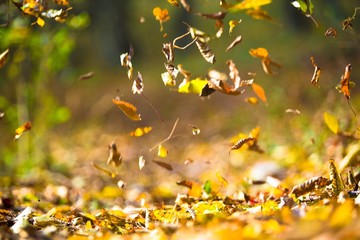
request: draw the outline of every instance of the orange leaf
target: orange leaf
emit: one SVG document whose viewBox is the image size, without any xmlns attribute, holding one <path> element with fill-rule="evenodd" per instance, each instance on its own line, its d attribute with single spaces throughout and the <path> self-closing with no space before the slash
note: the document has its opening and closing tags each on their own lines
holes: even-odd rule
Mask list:
<svg viewBox="0 0 360 240">
<path fill-rule="evenodd" d="M 259 85 L 254 83 L 252 84 L 252 88 L 255 94 L 264 102 L 268 101 L 267 100 L 264 89 Z"/>
<path fill-rule="evenodd" d="M 254 57 L 263 58 L 267 58 L 269 54 L 268 53 L 267 49 L 263 48 L 258 48 L 256 49 L 251 49 L 249 50 L 249 54 Z"/>
<path fill-rule="evenodd" d="M 162 23 L 168 21 L 170 18 L 171 17 L 167 14 L 169 14 L 167 9 L 162 9 L 159 7 L 155 7 L 153 10 L 153 15 L 156 17 L 154 18 L 160 22 L 160 31 L 163 31 L 163 27 Z"/>
<path fill-rule="evenodd" d="M 352 67 L 351 64 L 348 64 L 345 69 L 344 75 L 342 75 L 340 83 L 340 92 L 342 92 L 347 99 L 350 99 L 350 91 L 349 87 L 350 83 L 350 72 Z"/>
<path fill-rule="evenodd" d="M 140 114 L 137 113 L 137 108 L 130 103 L 117 99 L 112 99 L 112 102 L 121 109 L 128 118 L 134 121 L 138 121 L 141 120 Z"/>
<path fill-rule="evenodd" d="M 14 140 L 15 140 L 19 139 L 22 134 L 27 131 L 31 129 L 32 127 L 31 122 L 28 121 L 26 122 L 21 126 L 15 130 L 15 136 Z"/>
<path fill-rule="evenodd" d="M 148 133 L 152 130 L 152 127 L 148 126 L 149 127 L 137 128 L 129 134 L 130 136 L 139 137 L 144 135 Z"/>
</svg>

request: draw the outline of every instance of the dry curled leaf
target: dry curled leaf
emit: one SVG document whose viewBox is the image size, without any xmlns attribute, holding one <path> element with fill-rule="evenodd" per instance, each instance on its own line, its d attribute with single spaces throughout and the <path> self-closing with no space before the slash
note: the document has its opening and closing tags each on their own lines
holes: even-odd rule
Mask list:
<svg viewBox="0 0 360 240">
<path fill-rule="evenodd" d="M 127 74 L 129 79 L 131 80 L 133 75 L 133 68 L 131 60 L 134 54 L 134 50 L 132 45 L 130 43 L 130 47 L 129 52 L 124 53 L 120 55 L 120 60 L 121 66 L 126 67 L 128 71 Z"/>
<path fill-rule="evenodd" d="M 240 23 L 241 23 L 242 20 L 241 19 L 239 20 L 230 20 L 229 23 L 229 35 L 231 35 L 235 27 Z"/>
<path fill-rule="evenodd" d="M 314 68 L 314 71 L 311 81 L 312 84 L 319 87 L 319 80 L 321 72 L 321 70 L 317 65 L 315 62 L 314 58 L 311 55 L 310 59 L 312 64 Z"/>
<path fill-rule="evenodd" d="M 236 37 L 231 44 L 227 47 L 226 52 L 228 51 L 234 47 L 241 42 L 242 38 L 242 35 L 241 37 L 240 35 Z"/>
<path fill-rule="evenodd" d="M 108 146 L 109 150 L 109 158 L 108 156 L 107 164 L 110 165 L 110 164 L 116 167 L 120 165 L 122 161 L 122 157 L 119 151 L 118 150 L 115 142 L 113 142 Z"/>
<path fill-rule="evenodd" d="M 140 121 L 141 119 L 141 118 L 140 114 L 137 113 L 137 109 L 135 106 L 128 102 L 120 100 L 116 98 L 111 100 L 113 101 L 112 102 L 121 109 L 128 118 L 134 121 Z"/>
<path fill-rule="evenodd" d="M 206 61 L 212 64 L 214 64 L 216 60 L 215 57 L 215 55 L 210 48 L 207 43 L 209 42 L 210 38 L 203 32 L 195 28 L 188 26 L 189 27 L 189 31 L 197 46 L 201 54 Z"/>
<path fill-rule="evenodd" d="M 255 141 L 255 138 L 251 137 L 249 137 L 241 139 L 232 146 L 230 151 L 232 150 L 236 150 L 239 149 L 246 144 L 250 142 Z"/>
<path fill-rule="evenodd" d="M 261 62 L 264 72 L 269 75 L 274 74 L 274 73 L 271 68 L 271 65 L 273 65 L 279 68 L 281 67 L 281 65 L 273 61 L 269 58 L 269 54 L 266 48 L 258 48 L 256 49 L 251 49 L 249 50 L 249 54 L 254 57 L 260 58 L 261 60 Z"/>
<path fill-rule="evenodd" d="M 294 194 L 296 198 L 297 197 L 307 194 L 307 193 L 315 191 L 325 187 L 326 186 L 331 182 L 330 180 L 321 176 L 317 177 L 313 177 L 305 181 L 304 183 L 294 186 L 291 192 L 291 194 Z"/>
<path fill-rule="evenodd" d="M 138 72 L 138 74 L 137 78 L 133 81 L 132 90 L 133 94 L 139 94 L 141 95 L 143 93 L 144 87 L 142 76 L 140 72 Z"/>
<path fill-rule="evenodd" d="M 349 64 L 347 65 L 346 65 L 344 74 L 342 75 L 340 83 L 340 86 L 338 86 L 339 92 L 343 93 L 346 98 L 349 99 L 350 99 L 350 73 L 353 65 Z"/>
<path fill-rule="evenodd" d="M 340 192 L 344 190 L 345 187 L 341 177 L 339 173 L 338 172 L 333 159 L 331 159 L 328 161 L 329 165 L 330 178 L 331 184 L 330 188 L 331 192 L 331 196 L 338 196 Z"/>
<path fill-rule="evenodd" d="M 2 68 L 5 64 L 9 53 L 9 49 L 7 49 L 2 53 L 0 55 L 0 68 Z"/>
<path fill-rule="evenodd" d="M 15 135 L 14 140 L 15 140 L 19 139 L 21 135 L 25 132 L 30 130 L 32 127 L 32 126 L 31 122 L 28 121 L 26 122 L 21 126 L 15 130 Z"/>
<path fill-rule="evenodd" d="M 334 38 L 337 37 L 338 33 L 336 29 L 331 27 L 330 27 L 326 30 L 325 35 L 325 36 L 330 37 L 330 36 Z"/>
<path fill-rule="evenodd" d="M 173 63 L 174 61 L 173 43 L 163 43 L 163 46 L 162 51 L 164 54 L 166 58 L 168 64 L 169 63 Z"/>
<path fill-rule="evenodd" d="M 177 185 L 184 186 L 190 189 L 192 189 L 193 183 L 192 181 L 187 180 L 183 180 L 181 181 L 177 181 L 176 183 Z"/>
<path fill-rule="evenodd" d="M 138 160 L 139 169 L 142 170 L 142 169 L 145 165 L 146 162 L 143 156 L 140 156 Z"/>
<path fill-rule="evenodd" d="M 79 80 L 85 80 L 89 79 L 93 77 L 95 73 L 92 71 L 87 73 L 86 73 L 79 76 Z"/>
</svg>

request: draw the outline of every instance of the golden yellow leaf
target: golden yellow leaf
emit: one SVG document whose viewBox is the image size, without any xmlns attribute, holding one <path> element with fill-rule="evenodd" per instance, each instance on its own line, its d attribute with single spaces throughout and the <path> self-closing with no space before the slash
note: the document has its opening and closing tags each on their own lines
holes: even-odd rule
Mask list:
<svg viewBox="0 0 360 240">
<path fill-rule="evenodd" d="M 250 9 L 246 11 L 246 15 L 247 14 L 253 18 L 259 20 L 272 20 L 271 16 L 269 15 L 267 11 L 263 10 L 260 8 L 253 8 L 255 9 Z"/>
<path fill-rule="evenodd" d="M 337 228 L 342 227 L 344 227 L 351 223 L 353 221 L 353 217 L 354 211 L 353 213 L 354 208 L 354 204 L 353 200 L 349 199 L 347 199 L 344 203 L 336 207 L 332 214 L 331 214 L 329 223 L 331 227 Z"/>
<path fill-rule="evenodd" d="M 139 137 L 144 135 L 148 133 L 152 130 L 152 127 L 148 126 L 148 127 L 137 128 L 133 131 L 129 133 L 130 136 Z"/>
<path fill-rule="evenodd" d="M 209 81 L 197 78 L 189 81 L 186 80 L 186 79 L 179 85 L 178 90 L 179 93 L 194 93 L 199 95 L 201 94 L 203 89 L 208 83 L 208 82 Z"/>
<path fill-rule="evenodd" d="M 138 121 L 141 120 L 140 114 L 137 113 L 137 108 L 131 104 L 125 101 L 124 101 L 117 99 L 112 99 L 112 102 L 121 109 L 128 118 L 134 121 Z"/>
<path fill-rule="evenodd" d="M 264 102 L 268 101 L 267 100 L 265 92 L 263 88 L 259 85 L 255 83 L 253 83 L 252 86 L 252 88 L 255 94 Z"/>
<path fill-rule="evenodd" d="M 240 23 L 241 23 L 242 20 L 241 19 L 239 20 L 230 20 L 229 23 L 229 35 L 231 35 L 233 30 L 236 26 L 237 25 Z"/>
<path fill-rule="evenodd" d="M 255 97 L 247 97 L 249 98 L 245 98 L 245 101 L 248 103 L 253 104 L 257 104 L 258 103 L 258 99 Z"/>
<path fill-rule="evenodd" d="M 38 17 L 36 23 L 41 27 L 43 27 L 45 24 L 45 22 L 42 18 Z"/>
<path fill-rule="evenodd" d="M 164 146 L 160 144 L 158 147 L 158 151 L 157 155 L 160 157 L 164 158 L 168 155 L 168 151 Z"/>
<path fill-rule="evenodd" d="M 222 186 L 226 187 L 228 186 L 228 182 L 219 172 L 218 170 L 216 173 L 216 176 L 218 180 L 222 185 Z"/>
<path fill-rule="evenodd" d="M 180 6 L 177 0 L 167 0 L 169 4 L 170 3 L 172 6 L 179 7 Z"/>
<path fill-rule="evenodd" d="M 251 49 L 249 50 L 249 54 L 254 57 L 263 58 L 267 58 L 269 54 L 268 53 L 267 49 L 263 48 L 258 48 L 256 49 Z"/>
<path fill-rule="evenodd" d="M 324 118 L 325 123 L 328 127 L 333 133 L 337 134 L 339 130 L 339 124 L 337 118 L 335 116 L 328 112 L 324 112 L 323 116 Z"/>
<path fill-rule="evenodd" d="M 242 10 L 254 8 L 255 9 L 261 6 L 266 5 L 271 3 L 271 0 L 243 0 L 243 1 L 239 3 L 232 6 L 229 10 Z"/>
<path fill-rule="evenodd" d="M 32 127 L 31 122 L 28 121 L 26 122 L 21 126 L 15 130 L 15 136 L 14 140 L 15 140 L 19 139 L 22 134 L 27 131 L 31 129 Z"/>
</svg>

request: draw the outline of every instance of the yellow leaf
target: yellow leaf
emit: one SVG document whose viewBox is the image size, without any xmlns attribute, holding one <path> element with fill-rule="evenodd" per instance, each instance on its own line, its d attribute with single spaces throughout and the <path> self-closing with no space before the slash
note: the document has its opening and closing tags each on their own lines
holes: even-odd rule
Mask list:
<svg viewBox="0 0 360 240">
<path fill-rule="evenodd" d="M 242 10 L 254 8 L 255 9 L 261 6 L 266 5 L 271 3 L 271 0 L 243 0 L 243 1 L 237 4 L 228 9 L 231 10 Z"/>
<path fill-rule="evenodd" d="M 336 208 L 331 215 L 330 220 L 330 226 L 333 227 L 337 228 L 340 227 L 344 227 L 351 223 L 353 221 L 353 217 L 354 203 L 352 200 L 348 199 L 344 202 L 344 203 L 336 207 Z"/>
<path fill-rule="evenodd" d="M 27 131 L 31 129 L 32 127 L 31 122 L 28 121 L 26 122 L 21 126 L 15 130 L 15 136 L 14 140 L 15 140 L 19 139 L 22 134 Z"/>
<path fill-rule="evenodd" d="M 137 113 L 137 108 L 131 104 L 125 101 L 122 101 L 118 99 L 112 99 L 112 102 L 121 109 L 128 118 L 134 121 L 138 121 L 141 120 L 140 114 Z"/>
<path fill-rule="evenodd" d="M 180 6 L 177 0 L 167 0 L 169 4 L 170 3 L 172 6 L 179 7 Z"/>
<path fill-rule="evenodd" d="M 42 18 L 38 17 L 36 23 L 41 27 L 43 27 L 45 24 L 45 22 Z"/>
<path fill-rule="evenodd" d="M 160 157 L 164 158 L 168 155 L 168 151 L 164 146 L 160 144 L 158 147 L 158 154 L 156 154 Z"/>
<path fill-rule="evenodd" d="M 255 97 L 248 97 L 250 98 L 245 98 L 245 101 L 248 103 L 253 104 L 257 104 L 258 102 L 257 98 Z"/>
<path fill-rule="evenodd" d="M 259 20 L 272 20 L 271 16 L 265 11 L 260 8 L 253 8 L 255 9 L 250 9 L 246 11 L 246 15 L 247 14 L 253 18 Z"/>
<path fill-rule="evenodd" d="M 130 136 L 139 137 L 144 135 L 148 133 L 152 130 L 152 127 L 148 126 L 148 127 L 137 128 L 129 134 Z"/>
<path fill-rule="evenodd" d="M 224 178 L 223 178 L 219 172 L 218 170 L 216 173 L 216 176 L 219 182 L 225 187 L 229 186 L 228 185 L 228 181 Z"/>
<path fill-rule="evenodd" d="M 268 101 L 267 100 L 264 89 L 259 85 L 254 83 L 252 84 L 252 88 L 255 94 L 264 102 Z"/>
<path fill-rule="evenodd" d="M 184 80 L 179 86 L 178 91 L 180 93 L 193 93 L 198 94 L 200 95 L 203 89 L 208 83 L 208 81 L 197 78 L 196 79 L 189 81 Z"/>
<path fill-rule="evenodd" d="M 323 116 L 324 118 L 325 123 L 328 127 L 333 133 L 337 134 L 339 130 L 339 124 L 337 118 L 335 116 L 328 112 L 324 112 Z"/>
<path fill-rule="evenodd" d="M 249 50 L 249 54 L 254 57 L 263 58 L 267 58 L 269 54 L 268 53 L 267 49 L 263 48 L 258 48 L 256 49 L 251 49 Z"/>
<path fill-rule="evenodd" d="M 238 21 L 234 20 L 230 20 L 229 23 L 229 32 L 230 36 L 233 30 L 237 24 L 241 23 L 241 20 Z"/>
</svg>

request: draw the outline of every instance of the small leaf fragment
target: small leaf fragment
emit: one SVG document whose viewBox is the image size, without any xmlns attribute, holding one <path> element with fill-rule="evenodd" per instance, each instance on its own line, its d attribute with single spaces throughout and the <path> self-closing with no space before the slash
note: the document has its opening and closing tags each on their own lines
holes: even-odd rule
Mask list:
<svg viewBox="0 0 360 240">
<path fill-rule="evenodd" d="M 222 186 L 227 187 L 228 185 L 228 181 L 221 175 L 219 171 L 216 171 L 216 176 L 218 180 L 222 185 Z"/>
<path fill-rule="evenodd" d="M 192 128 L 192 133 L 193 135 L 197 135 L 200 134 L 200 129 L 199 128 L 195 126 L 190 124 L 189 126 Z"/>
<path fill-rule="evenodd" d="M 340 192 L 344 190 L 345 187 L 340 175 L 338 172 L 333 159 L 331 159 L 327 162 L 329 163 L 329 167 L 331 186 L 331 195 L 334 196 L 338 196 Z"/>
<path fill-rule="evenodd" d="M 245 98 L 245 101 L 250 104 L 257 104 L 258 103 L 258 99 L 255 97 L 247 97 L 249 98 Z"/>
<path fill-rule="evenodd" d="M 165 158 L 168 154 L 168 150 L 161 144 L 160 143 L 158 147 L 158 151 L 157 155 L 162 158 Z"/>
<path fill-rule="evenodd" d="M 228 51 L 240 43 L 242 39 L 242 36 L 240 35 L 236 37 L 231 44 L 227 47 L 226 52 Z"/>
<path fill-rule="evenodd" d="M 155 7 L 153 10 L 153 14 L 156 20 L 158 20 L 160 24 L 160 30 L 162 33 L 163 29 L 163 22 L 165 22 L 169 20 L 170 18 L 169 13 L 167 9 L 162 9 L 159 7 Z"/>
<path fill-rule="evenodd" d="M 138 74 L 137 78 L 133 81 L 132 90 L 133 94 L 137 94 L 141 95 L 143 93 L 144 87 L 142 76 L 140 72 L 138 72 Z"/>
<path fill-rule="evenodd" d="M 206 194 L 210 194 L 212 191 L 211 182 L 208 180 L 206 180 L 202 187 L 202 188 L 205 192 Z"/>
<path fill-rule="evenodd" d="M 79 80 L 86 80 L 91 78 L 96 74 L 92 71 L 89 72 L 84 74 L 83 74 L 79 76 Z"/>
<path fill-rule="evenodd" d="M 311 82 L 314 86 L 318 86 L 319 88 L 319 80 L 321 72 L 321 70 L 317 65 L 315 62 L 314 58 L 311 55 L 310 59 L 312 64 L 314 68 L 314 71 L 313 76 L 311 80 Z"/>
<path fill-rule="evenodd" d="M 126 116 L 130 119 L 134 121 L 140 121 L 141 119 L 140 114 L 137 113 L 137 108 L 133 105 L 132 104 L 125 101 L 120 100 L 116 98 L 111 100 L 113 101 L 112 102 L 121 109 Z"/>
<path fill-rule="evenodd" d="M 148 126 L 147 127 L 137 128 L 133 131 L 128 134 L 131 136 L 136 137 L 140 137 L 148 133 L 152 130 L 152 127 Z"/>
<path fill-rule="evenodd" d="M 153 162 L 162 167 L 170 171 L 174 170 L 173 169 L 173 167 L 169 164 L 162 161 L 153 160 Z"/>
<path fill-rule="evenodd" d="M 140 156 L 138 160 L 139 169 L 142 170 L 142 169 L 145 165 L 146 162 L 143 156 Z"/>
<path fill-rule="evenodd" d="M 110 164 L 116 167 L 120 165 L 122 161 L 122 157 L 120 153 L 117 149 L 116 143 L 114 142 L 113 142 L 108 146 L 109 150 L 109 158 L 108 156 L 107 164 L 110 165 Z"/>
<path fill-rule="evenodd" d="M 37 17 L 37 22 L 36 20 L 37 25 L 40 25 L 38 26 L 43 27 L 45 25 L 45 21 L 40 17 Z"/>
<path fill-rule="evenodd" d="M 0 55 L 0 68 L 2 68 L 5 64 L 9 53 L 9 49 L 7 49 L 2 53 Z"/>
<path fill-rule="evenodd" d="M 238 20 L 230 20 L 229 23 L 229 35 L 231 35 L 235 27 L 240 23 L 241 23 L 242 20 L 240 19 L 241 20 L 236 21 Z"/>
<path fill-rule="evenodd" d="M 266 95 L 264 89 L 259 85 L 254 83 L 251 85 L 254 92 L 263 102 L 267 102 L 267 100 Z"/>
<path fill-rule="evenodd" d="M 27 131 L 31 129 L 32 127 L 32 125 L 30 121 L 25 122 L 22 126 L 21 126 L 15 130 L 15 136 L 14 140 L 15 140 L 19 139 L 22 134 Z"/>
<path fill-rule="evenodd" d="M 232 146 L 230 151 L 239 149 L 244 145 L 248 143 L 248 142 L 255 141 L 255 138 L 253 137 L 249 137 L 241 139 Z"/>
<path fill-rule="evenodd" d="M 183 180 L 181 181 L 177 181 L 176 183 L 177 185 L 184 186 L 190 189 L 192 189 L 193 183 L 192 181 L 187 180 Z"/>
<path fill-rule="evenodd" d="M 339 123 L 337 118 L 332 114 L 328 112 L 324 112 L 323 117 L 324 117 L 324 121 L 325 123 L 328 127 L 334 134 L 338 134 L 339 130 Z"/>
</svg>

